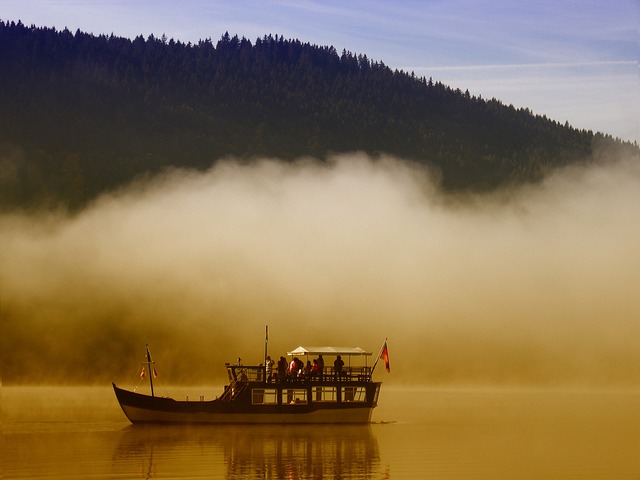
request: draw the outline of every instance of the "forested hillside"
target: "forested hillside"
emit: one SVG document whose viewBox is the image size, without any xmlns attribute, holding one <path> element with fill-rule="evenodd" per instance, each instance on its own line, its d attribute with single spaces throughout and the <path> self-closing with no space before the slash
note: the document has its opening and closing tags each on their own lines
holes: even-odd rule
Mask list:
<svg viewBox="0 0 640 480">
<path fill-rule="evenodd" d="M 305 155 L 323 159 L 336 152 L 362 151 L 375 155 L 386 153 L 436 167 L 440 172 L 444 189 L 489 190 L 508 183 L 537 181 L 546 171 L 573 162 L 591 161 L 604 151 L 627 149 L 637 156 L 638 148 L 600 133 L 578 130 L 493 99 L 486 100 L 409 73 L 390 69 L 381 62 L 347 52 L 268 35 L 253 42 L 226 34 L 218 41 L 203 40 L 194 45 L 156 37 L 130 39 L 0 22 L 0 207 L 27 207 L 62 202 L 76 209 L 104 191 L 117 187 L 142 174 L 156 172 L 169 166 L 205 169 L 227 154 L 248 159 L 263 155 L 292 160 Z"/>
</svg>

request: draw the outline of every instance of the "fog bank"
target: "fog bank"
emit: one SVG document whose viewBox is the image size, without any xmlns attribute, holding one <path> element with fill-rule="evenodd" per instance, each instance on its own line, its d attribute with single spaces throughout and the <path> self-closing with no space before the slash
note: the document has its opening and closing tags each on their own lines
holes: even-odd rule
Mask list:
<svg viewBox="0 0 640 480">
<path fill-rule="evenodd" d="M 223 377 L 222 363 L 242 357 L 246 364 L 262 362 L 265 324 L 270 326 L 269 353 L 278 356 L 299 345 L 357 345 L 376 353 L 385 337 L 389 339 L 392 373 L 376 372 L 384 381 L 422 383 L 614 384 L 638 385 L 640 327 L 640 169 L 637 159 L 620 161 L 613 165 L 566 169 L 549 176 L 543 183 L 483 196 L 444 196 L 427 170 L 390 158 L 374 161 L 362 155 L 336 156 L 327 166 L 307 159 L 291 164 L 267 159 L 248 165 L 226 159 L 207 172 L 171 171 L 104 196 L 79 214 L 45 212 L 38 214 L 9 213 L 0 216 L 0 282 L 2 325 L 2 374 L 4 381 L 108 381 L 134 377 L 149 342 L 161 377 L 169 381 L 207 381 Z"/>
</svg>

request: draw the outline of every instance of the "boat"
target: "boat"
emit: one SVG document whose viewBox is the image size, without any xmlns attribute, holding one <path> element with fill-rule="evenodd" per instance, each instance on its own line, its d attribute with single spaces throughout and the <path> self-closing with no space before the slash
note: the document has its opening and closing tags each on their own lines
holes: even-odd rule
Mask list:
<svg viewBox="0 0 640 480">
<path fill-rule="evenodd" d="M 368 366 L 366 361 L 372 354 L 358 347 L 311 347 L 301 346 L 286 353 L 292 360 L 284 365 L 305 365 L 312 360 L 321 360 L 325 365 L 321 371 L 310 372 L 303 369 L 288 367 L 284 372 L 281 367 L 270 372 L 265 365 L 242 365 L 239 359 L 235 364 L 225 363 L 229 381 L 220 396 L 210 401 L 201 396 L 199 401 L 186 398 L 182 400 L 155 395 L 152 378 L 155 370 L 147 345 L 147 365 L 151 395 L 120 388 L 112 383 L 116 397 L 126 417 L 134 424 L 228 424 L 247 423 L 254 424 L 277 423 L 295 424 L 308 423 L 314 424 L 337 423 L 361 424 L 370 422 L 373 410 L 377 405 L 382 382 L 373 381 L 373 374 L 379 359 L 383 358 L 388 371 L 388 353 L 386 340 L 373 366 Z M 341 361 L 343 365 L 332 366 L 335 360 Z"/>
</svg>

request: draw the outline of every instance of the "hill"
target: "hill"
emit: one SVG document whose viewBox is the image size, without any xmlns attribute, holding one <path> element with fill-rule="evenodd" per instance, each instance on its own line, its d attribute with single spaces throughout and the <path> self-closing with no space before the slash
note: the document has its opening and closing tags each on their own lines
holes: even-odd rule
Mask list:
<svg viewBox="0 0 640 480">
<path fill-rule="evenodd" d="M 440 172 L 443 189 L 487 191 L 507 184 L 538 181 L 547 171 L 572 163 L 598 160 L 604 152 L 622 148 L 638 156 L 638 147 L 601 133 L 581 130 L 494 100 L 486 100 L 415 75 L 390 68 L 365 56 L 268 35 L 253 42 L 226 34 L 215 44 L 209 39 L 193 44 L 151 36 L 132 39 L 43 28 L 0 20 L 0 206 L 4 208 L 27 207 L 60 202 L 77 209 L 104 191 L 118 187 L 138 176 L 171 167 L 206 169 L 221 157 L 230 155 L 249 160 L 262 155 L 291 160 L 307 155 L 322 159 L 339 152 L 362 151 L 374 156 L 385 153 L 432 166 Z"/>
</svg>

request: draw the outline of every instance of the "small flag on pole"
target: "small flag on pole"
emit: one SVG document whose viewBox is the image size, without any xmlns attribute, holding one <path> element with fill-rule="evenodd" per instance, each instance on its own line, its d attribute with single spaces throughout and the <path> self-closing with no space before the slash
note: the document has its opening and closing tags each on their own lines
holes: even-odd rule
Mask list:
<svg viewBox="0 0 640 480">
<path fill-rule="evenodd" d="M 140 378 L 145 378 L 146 374 L 146 370 L 143 366 L 140 374 Z"/>
<path fill-rule="evenodd" d="M 152 370 L 153 378 L 157 378 L 158 376 L 157 372 L 154 366 L 153 368 L 153 372 Z"/>
<path fill-rule="evenodd" d="M 387 372 L 390 372 L 390 366 L 388 348 L 386 340 L 381 351 L 380 356 L 384 361 Z"/>
</svg>

